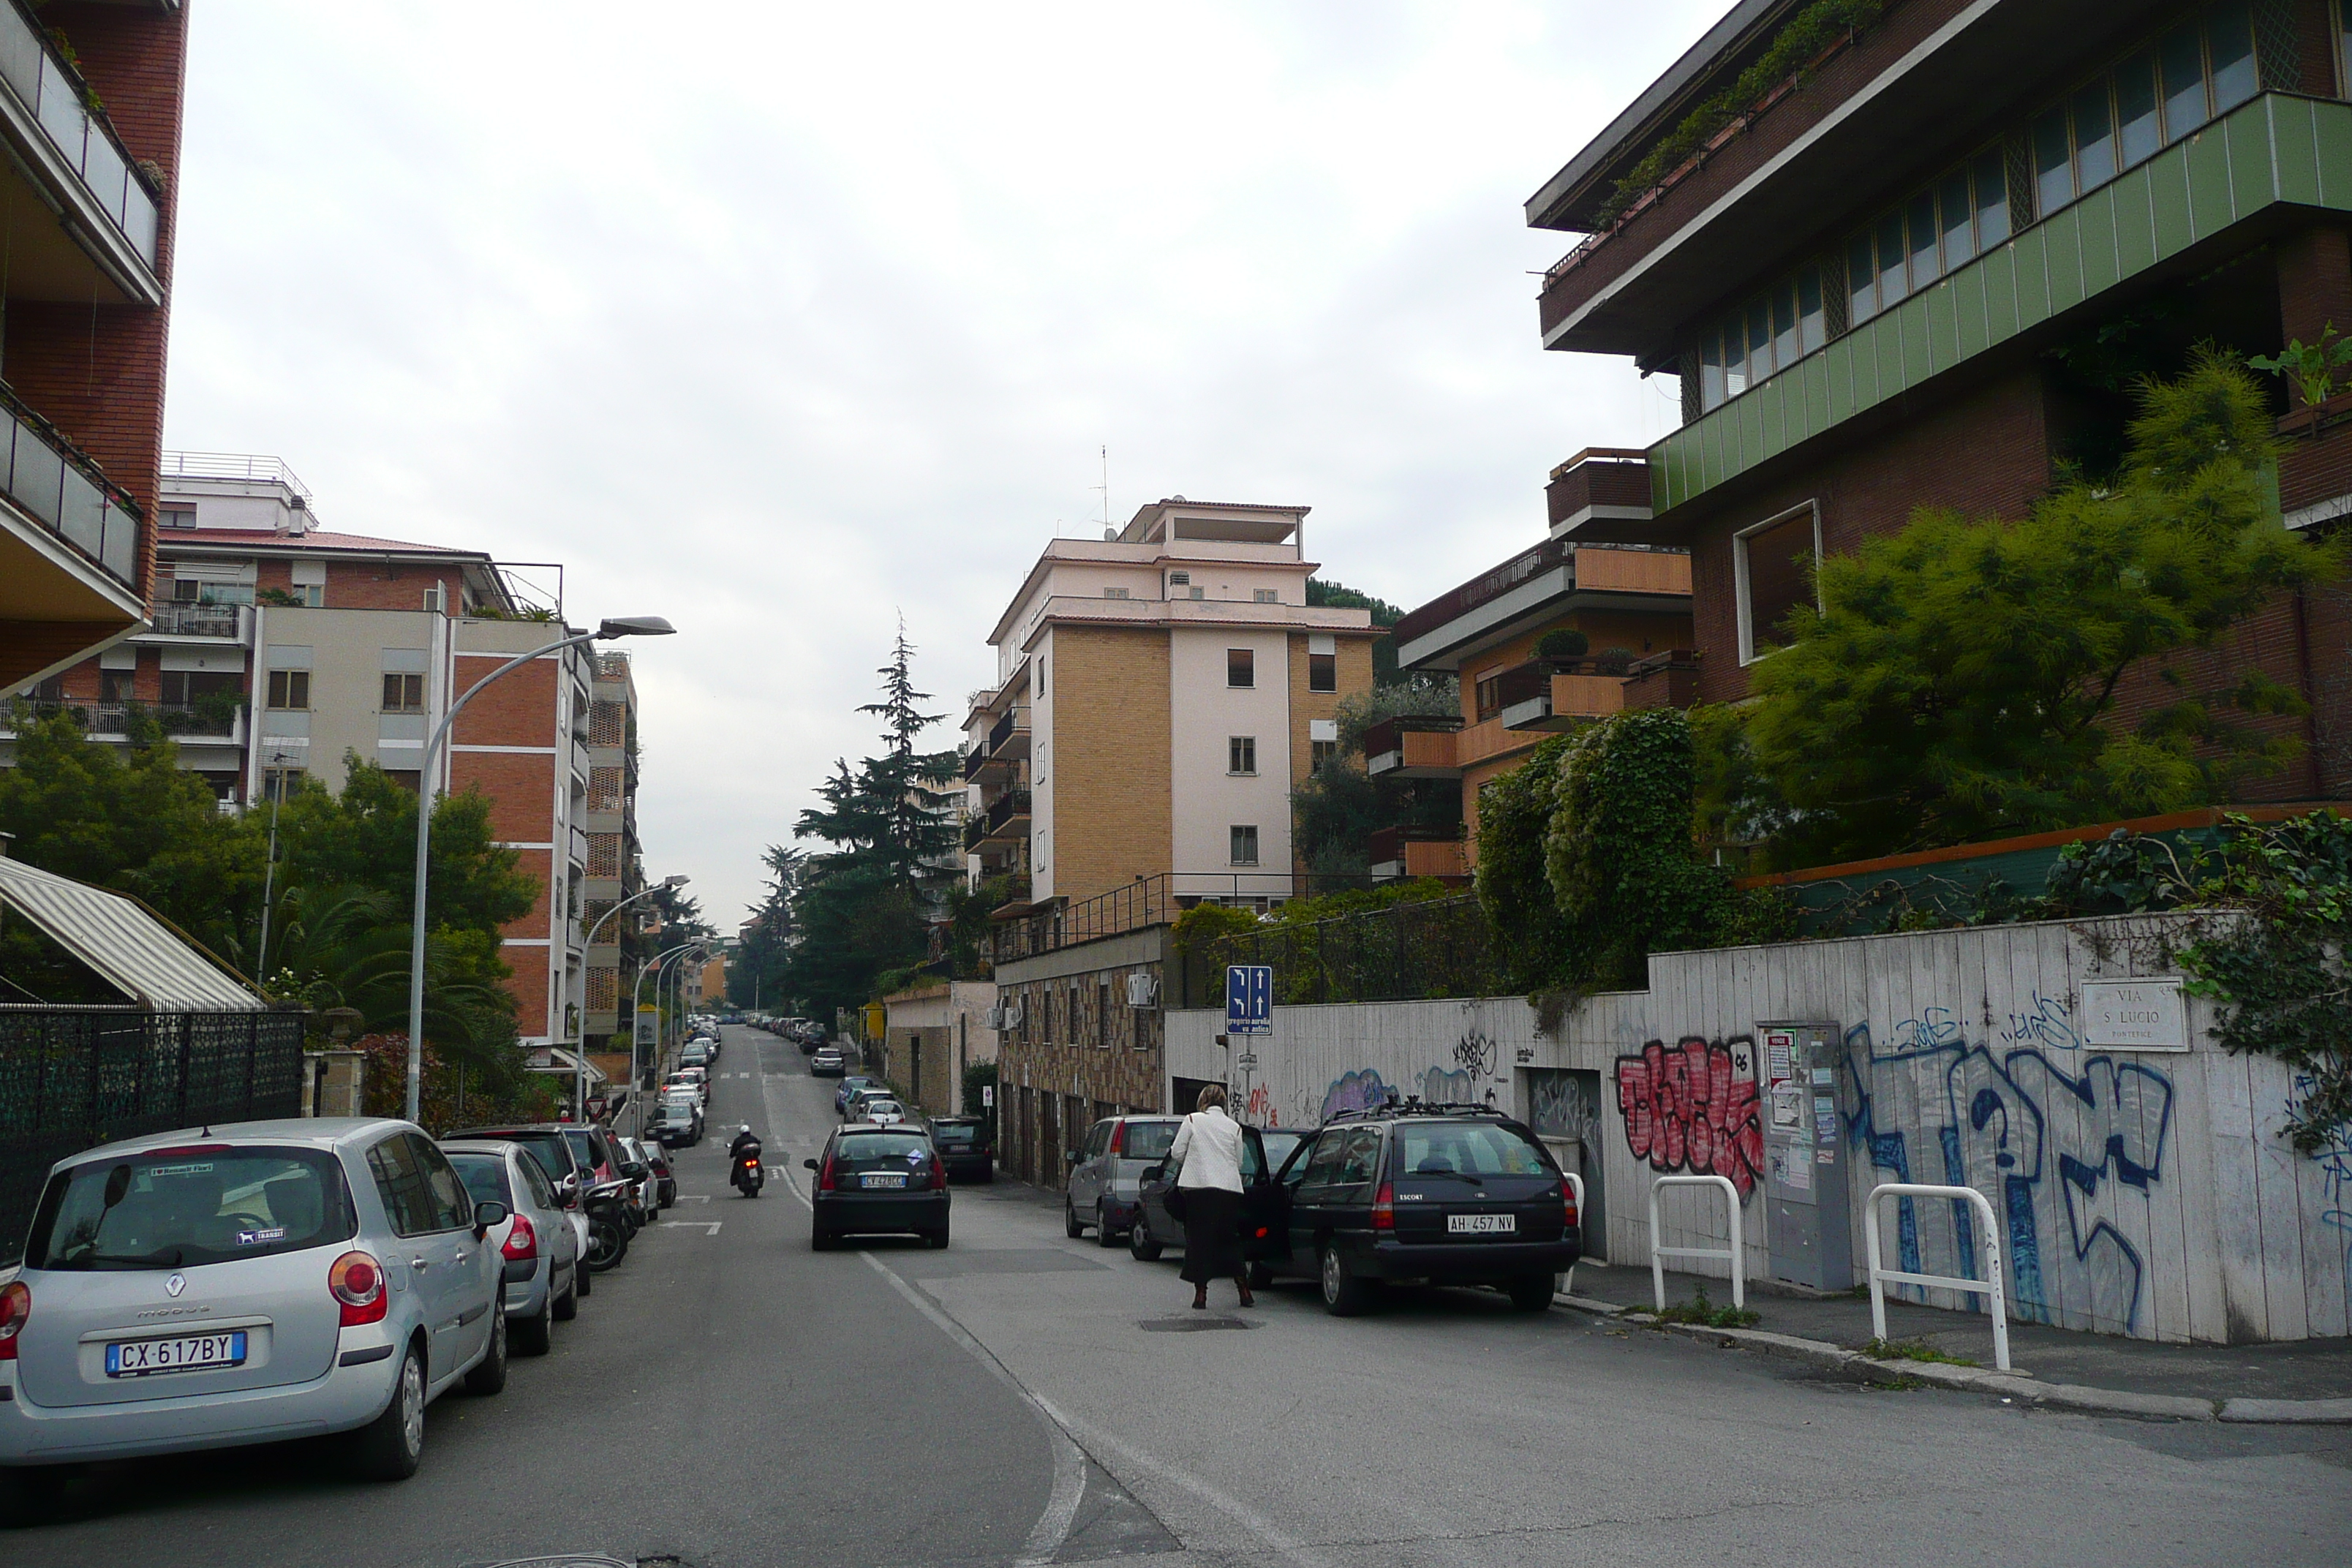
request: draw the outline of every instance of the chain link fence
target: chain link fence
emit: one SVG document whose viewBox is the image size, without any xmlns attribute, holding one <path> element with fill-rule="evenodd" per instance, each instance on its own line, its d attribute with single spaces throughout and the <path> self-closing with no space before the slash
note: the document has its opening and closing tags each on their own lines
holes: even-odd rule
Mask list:
<svg viewBox="0 0 2352 1568">
<path fill-rule="evenodd" d="M 131 1007 L 0 1005 L 0 1268 L 17 1262 L 45 1176 L 55 1162 L 100 1143 L 184 1127 L 299 1115 L 304 1014 L 299 1009 L 214 1013 L 152 1013 Z"/>
</svg>

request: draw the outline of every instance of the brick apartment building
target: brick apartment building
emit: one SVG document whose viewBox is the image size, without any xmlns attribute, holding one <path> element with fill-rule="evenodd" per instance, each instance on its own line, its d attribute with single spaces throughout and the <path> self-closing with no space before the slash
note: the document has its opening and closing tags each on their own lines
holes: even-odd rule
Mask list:
<svg viewBox="0 0 2352 1568">
<path fill-rule="evenodd" d="M 300 777 L 339 791 L 353 760 L 373 763 L 410 788 L 418 786 L 427 739 L 455 694 L 506 660 L 562 635 L 518 574 L 477 551 L 334 532 L 321 528 L 307 486 L 278 458 L 171 453 L 161 463 L 155 604 L 149 626 L 23 690 L 37 711 L 70 710 L 93 741 L 127 745 L 133 710 L 156 717 L 177 743 L 182 765 L 206 777 L 226 810 L 263 803 Z M 575 648 L 542 658 L 489 688 L 460 714 L 431 782 L 436 791 L 478 789 L 491 800 L 493 834 L 539 889 L 534 909 L 505 927 L 502 948 L 524 1043 L 537 1051 L 576 1048 L 588 1026 L 585 1003 L 619 986 L 618 921 L 593 962 L 582 946 L 586 921 L 643 882 L 635 850 L 633 694 L 625 656 Z M 0 728 L 0 765 L 13 760 L 13 735 Z"/>
<path fill-rule="evenodd" d="M 1670 169 L 1637 169 L 1658 144 L 1769 49 L 1798 0 L 1747 0 L 1731 11 L 1527 203 L 1528 222 L 1587 237 L 1545 277 L 1538 314 L 1546 348 L 1619 355 L 1681 380 L 1684 425 L 1640 456 L 1648 480 L 1557 531 L 1565 548 L 1631 543 L 1689 551 L 1696 695 L 1727 701 L 1748 691 L 1748 671 L 1808 587 L 1806 564 L 1903 526 L 1918 507 L 2021 516 L 2067 466 L 2119 452 L 2132 374 L 2176 370 L 2200 340 L 2255 355 L 2352 326 L 2352 41 L 2342 0 L 2182 5 L 2072 0 L 1890 0 L 1875 25 L 1840 38 Z M 2352 618 L 2342 589 L 2283 596 L 2188 666 L 2193 678 L 2256 667 L 2309 698 L 2305 753 L 2299 765 L 2247 791 L 2252 799 L 2340 797 L 2352 784 Z M 2352 397 L 2294 411 L 2281 385 L 2280 505 L 2290 528 L 2335 529 L 2352 512 Z"/>
<path fill-rule="evenodd" d="M 186 22 L 182 6 L 53 2 L 35 16 L 17 0 L 5 0 L 0 19 L 0 691 L 63 671 L 147 618 L 163 421 Z"/>
<path fill-rule="evenodd" d="M 1292 837 L 1291 791 L 1336 742 L 1338 703 L 1372 684 L 1369 611 L 1307 605 L 1303 508 L 1193 502 L 1177 497 L 1150 504 L 1104 541 L 1055 540 L 1039 557 L 989 637 L 998 655 L 999 684 L 975 696 L 968 718 L 966 846 L 973 881 L 1007 871 L 1026 877 L 1025 894 L 1000 910 L 993 952 L 999 996 L 1002 1159 L 1016 1174 L 1059 1186 L 1063 1152 L 1093 1119 L 1122 1110 L 1160 1109 L 1166 1096 L 1160 1026 L 1172 920 L 1203 898 L 1265 906 L 1301 890 Z"/>
</svg>

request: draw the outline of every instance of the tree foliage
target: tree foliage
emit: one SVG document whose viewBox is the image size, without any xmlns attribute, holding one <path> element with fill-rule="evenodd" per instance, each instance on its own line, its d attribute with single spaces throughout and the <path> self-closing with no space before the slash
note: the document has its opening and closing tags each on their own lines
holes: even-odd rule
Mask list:
<svg viewBox="0 0 2352 1568">
<path fill-rule="evenodd" d="M 958 773 L 956 752 L 919 752 L 916 741 L 941 716 L 920 711 L 929 695 L 916 689 L 911 671 L 914 648 L 901 627 L 881 675 L 882 698 L 858 709 L 883 719 L 882 752 L 852 766 L 837 758 L 833 773 L 816 791 L 821 804 L 800 814 L 794 836 L 831 847 L 816 854 L 772 846 L 767 857 L 790 945 L 763 941 L 761 963 L 776 959 L 776 1003 L 788 997 L 824 1016 L 871 999 L 878 979 L 925 961 L 929 949 L 929 927 L 957 873 L 947 864 L 958 840 L 956 825 L 932 804 Z"/>
<path fill-rule="evenodd" d="M 1776 860 L 1794 865 L 1879 855 L 2223 801 L 2242 776 L 2276 771 L 2296 752 L 2295 740 L 2260 720 L 2305 710 L 2297 696 L 2251 668 L 2201 689 L 2183 652 L 2208 647 L 2273 594 L 2337 574 L 2341 548 L 2294 537 L 2281 526 L 2268 487 L 2276 444 L 2260 388 L 2225 357 L 2206 349 L 2177 381 L 2143 384 L 2125 467 L 2113 483 L 2065 482 L 2020 521 L 1969 521 L 1948 511 L 1921 511 L 1904 531 L 1819 565 L 1820 610 L 1801 605 L 1790 619 L 1790 643 L 1757 665 L 1745 741 L 1787 812 L 1777 826 Z M 2127 725 L 2117 712 L 2117 691 L 2136 666 L 2162 682 L 2170 699 Z"/>
</svg>

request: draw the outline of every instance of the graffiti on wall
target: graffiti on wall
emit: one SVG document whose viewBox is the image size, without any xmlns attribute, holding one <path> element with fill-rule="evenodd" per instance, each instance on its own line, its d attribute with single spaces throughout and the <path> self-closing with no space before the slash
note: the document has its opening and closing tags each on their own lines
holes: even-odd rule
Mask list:
<svg viewBox="0 0 2352 1568">
<path fill-rule="evenodd" d="M 1852 1104 L 1846 1129 L 1854 1149 L 1897 1181 L 1975 1186 L 1993 1198 L 2007 1232 L 2014 1310 L 2024 1320 L 2129 1332 L 2136 1327 L 2145 1293 L 2146 1259 L 2116 1220 L 2143 1212 L 2149 1185 L 2160 1180 L 2174 1089 L 2168 1075 L 2145 1062 L 2103 1055 L 2068 1058 L 2062 1068 L 2038 1045 L 1994 1051 L 1969 1042 L 1959 1023 L 1943 1009 L 1898 1024 L 1886 1048 L 1874 1046 L 1867 1024 L 1849 1028 L 1845 1041 Z M 1897 1247 L 1902 1269 L 1978 1276 L 1976 1235 L 1965 1202 L 1952 1201 L 1929 1258 L 1918 1203 L 1897 1199 Z M 2038 1022 L 2005 1037 L 2040 1039 L 2052 1023 L 2045 1000 Z"/>
<path fill-rule="evenodd" d="M 1600 1121 L 1599 1107 L 1573 1072 L 1534 1068 L 1528 1075 L 1530 1098 L 1530 1128 L 1541 1136 L 1574 1139 L 1588 1144 L 1596 1142 Z"/>
<path fill-rule="evenodd" d="M 1718 1041 L 1690 1036 L 1670 1048 L 1658 1039 L 1648 1042 L 1640 1054 L 1617 1058 L 1615 1068 L 1618 1103 L 1631 1152 L 1656 1171 L 1722 1175 L 1730 1179 L 1744 1202 L 1754 1190 L 1764 1164 L 1752 1038 L 1742 1036 Z"/>
<path fill-rule="evenodd" d="M 2322 1225 L 2336 1232 L 2342 1244 L 2342 1262 L 2347 1303 L 2352 1301 L 2352 1136 L 2340 1128 L 2313 1158 L 2322 1175 L 2325 1207 L 2319 1215 Z M 2294 1096 L 2286 1102 L 2285 1110 L 2292 1115 L 2315 1086 L 2309 1074 L 2298 1074 L 2294 1080 Z"/>
<path fill-rule="evenodd" d="M 1384 1103 L 1388 1088 L 1375 1069 L 1364 1068 L 1345 1073 L 1328 1087 L 1314 1120 L 1318 1124 L 1346 1111 L 1360 1111 Z"/>
</svg>

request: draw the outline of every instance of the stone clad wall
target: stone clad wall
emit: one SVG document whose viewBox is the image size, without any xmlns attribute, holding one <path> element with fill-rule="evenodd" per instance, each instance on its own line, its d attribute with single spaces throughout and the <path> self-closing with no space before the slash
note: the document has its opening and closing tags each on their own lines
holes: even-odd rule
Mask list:
<svg viewBox="0 0 2352 1568">
<path fill-rule="evenodd" d="M 1187 1010 L 1168 1015 L 1168 1074 L 1232 1081 L 1237 1101 L 1260 1123 L 1306 1126 L 1387 1091 L 1486 1103 L 1581 1131 L 1604 1217 L 1586 1237 L 1593 1254 L 1624 1265 L 1648 1262 L 1645 1197 L 1652 1176 L 1672 1171 L 1726 1174 L 1742 1194 L 1748 1277 L 1771 1276 L 1754 1038 L 1765 1020 L 1834 1022 L 1844 1042 L 1834 1096 L 1847 1157 L 1855 1281 L 1862 1282 L 1865 1196 L 1873 1184 L 1899 1181 L 1974 1185 L 2003 1218 L 2008 1298 L 2015 1319 L 2165 1341 L 2232 1342 L 2344 1335 L 2352 1331 L 2352 1146 L 2303 1158 L 2278 1133 L 2298 1088 L 2287 1068 L 2267 1058 L 2231 1057 L 2209 1040 L 2210 1008 L 2189 998 L 2185 1052 L 2091 1047 L 2083 1020 L 2082 982 L 2169 973 L 2147 962 L 2155 921 L 2052 922 L 1654 956 L 1649 990 L 1590 997 L 1547 1036 L 1522 997 L 1279 1009 L 1254 1073 L 1239 1074 L 1214 1040 L 1223 1015 Z M 1945 1202 L 1888 1203 L 1884 1232 L 1887 1267 L 1961 1275 L 1975 1247 Z M 1669 1189 L 1662 1205 L 1665 1245 L 1723 1245 L 1720 1198 Z"/>
</svg>

